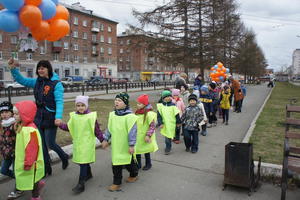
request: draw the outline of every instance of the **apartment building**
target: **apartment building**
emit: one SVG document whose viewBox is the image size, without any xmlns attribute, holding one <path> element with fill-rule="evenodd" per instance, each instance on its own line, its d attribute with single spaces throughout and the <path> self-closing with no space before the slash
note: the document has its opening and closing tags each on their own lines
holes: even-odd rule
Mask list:
<svg viewBox="0 0 300 200">
<path fill-rule="evenodd" d="M 172 66 L 167 64 L 163 62 L 157 57 L 151 56 L 151 53 L 149 52 L 147 40 L 151 36 L 143 34 L 132 34 L 125 32 L 117 36 L 118 44 L 118 59 L 117 63 L 118 67 L 118 76 L 121 78 L 127 78 L 131 80 L 147 80 L 149 81 L 154 79 L 163 80 L 174 80 L 175 76 L 184 71 L 183 66 Z"/>
<path fill-rule="evenodd" d="M 37 41 L 31 37 L 27 30 L 22 30 L 15 33 L 8 33 L 0 31 L 0 80 L 12 80 L 7 65 L 7 60 L 13 56 L 20 64 L 20 70 L 22 74 L 28 77 L 35 77 L 35 66 L 39 60 L 50 60 L 55 72 L 61 77 L 65 77 L 71 75 L 83 76 L 86 80 L 91 76 L 100 75 L 104 77 L 117 77 L 117 22 L 103 17 L 96 14 L 91 10 L 87 10 L 78 3 L 70 5 L 64 5 L 69 11 L 70 15 L 69 22 L 71 30 L 69 34 L 60 40 L 55 42 L 41 41 Z"/>
</svg>

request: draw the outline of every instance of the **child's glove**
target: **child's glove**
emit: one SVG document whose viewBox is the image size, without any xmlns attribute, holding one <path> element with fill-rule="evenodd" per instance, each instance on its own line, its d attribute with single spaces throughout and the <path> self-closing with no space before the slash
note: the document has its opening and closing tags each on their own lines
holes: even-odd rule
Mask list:
<svg viewBox="0 0 300 200">
<path fill-rule="evenodd" d="M 129 153 L 132 154 L 134 153 L 134 146 L 130 146 L 129 149 Z"/>
<path fill-rule="evenodd" d="M 145 137 L 145 142 L 147 143 L 151 143 L 151 138 L 148 136 Z"/>
<path fill-rule="evenodd" d="M 101 144 L 101 148 L 106 149 L 109 145 L 109 144 L 105 139 Z"/>
<path fill-rule="evenodd" d="M 161 129 L 165 126 L 163 124 L 159 126 L 160 128 Z"/>
<path fill-rule="evenodd" d="M 177 127 L 180 127 L 182 125 L 180 124 L 176 124 Z"/>
</svg>

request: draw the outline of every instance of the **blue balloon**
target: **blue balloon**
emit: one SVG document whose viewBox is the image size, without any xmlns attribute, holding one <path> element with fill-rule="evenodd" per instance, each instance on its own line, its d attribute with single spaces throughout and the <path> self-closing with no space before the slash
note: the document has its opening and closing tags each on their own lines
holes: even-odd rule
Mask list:
<svg viewBox="0 0 300 200">
<path fill-rule="evenodd" d="M 55 16 L 56 12 L 56 7 L 55 3 L 51 0 L 42 0 L 42 2 L 39 6 L 40 11 L 41 9 L 42 15 L 42 19 L 45 20 L 51 19 L 51 18 Z"/>
<path fill-rule="evenodd" d="M 224 81 L 224 77 L 222 76 L 219 77 L 220 81 Z"/>
<path fill-rule="evenodd" d="M 229 68 L 226 68 L 226 73 L 229 73 L 230 72 Z"/>
<path fill-rule="evenodd" d="M 20 23 L 18 14 L 16 12 L 10 11 L 6 9 L 0 11 L 0 29 L 6 32 L 15 32 L 19 30 L 21 25 Z"/>
<path fill-rule="evenodd" d="M 215 64 L 214 69 L 218 69 L 218 65 L 216 65 Z"/>
<path fill-rule="evenodd" d="M 213 69 L 212 73 L 216 73 L 218 71 L 214 70 Z"/>
<path fill-rule="evenodd" d="M 59 1 L 60 0 L 52 0 L 55 5 L 58 5 Z"/>
<path fill-rule="evenodd" d="M 0 0 L 0 4 L 1 4 L 7 9 L 11 11 L 18 11 L 22 6 L 23 8 L 24 2 L 24 0 Z"/>
</svg>

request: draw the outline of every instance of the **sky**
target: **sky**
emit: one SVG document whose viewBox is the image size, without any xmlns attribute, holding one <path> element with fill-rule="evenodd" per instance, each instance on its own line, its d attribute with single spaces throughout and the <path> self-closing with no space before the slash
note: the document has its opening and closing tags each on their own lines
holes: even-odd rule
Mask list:
<svg viewBox="0 0 300 200">
<path fill-rule="evenodd" d="M 278 71 L 284 69 L 292 64 L 292 54 L 295 49 L 300 48 L 300 0 L 236 0 L 238 7 L 238 11 L 241 15 L 243 21 L 247 28 L 251 28 L 256 34 L 257 42 L 264 52 L 268 64 L 268 68 L 272 68 Z M 92 10 L 96 13 L 102 16 L 119 22 L 118 27 L 118 33 L 124 32 L 127 24 L 137 24 L 137 20 L 132 15 L 132 10 L 133 8 L 139 11 L 148 11 L 168 0 L 60 0 L 60 2 L 71 4 L 72 3 L 79 2 L 88 9 Z"/>
</svg>

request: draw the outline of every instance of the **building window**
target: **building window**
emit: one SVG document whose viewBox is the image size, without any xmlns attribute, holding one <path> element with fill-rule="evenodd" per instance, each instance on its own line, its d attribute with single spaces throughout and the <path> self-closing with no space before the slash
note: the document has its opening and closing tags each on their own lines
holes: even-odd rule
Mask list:
<svg viewBox="0 0 300 200">
<path fill-rule="evenodd" d="M 126 41 L 127 45 L 130 45 L 130 42 L 132 41 L 128 40 L 127 39 L 127 43 Z"/>
<path fill-rule="evenodd" d="M 65 54 L 64 57 L 64 62 L 69 62 L 69 55 Z"/>
<path fill-rule="evenodd" d="M 130 62 L 128 61 L 130 61 L 130 56 L 127 56 L 126 61 Z"/>
<path fill-rule="evenodd" d="M 45 50 L 44 46 L 40 46 L 40 54 L 45 54 Z"/>
<path fill-rule="evenodd" d="M 53 60 L 55 61 L 59 61 L 59 54 L 58 53 L 54 53 L 53 56 Z"/>
<path fill-rule="evenodd" d="M 74 62 L 77 62 L 78 64 L 79 60 L 79 56 L 78 55 L 74 55 Z"/>
<path fill-rule="evenodd" d="M 120 56 L 119 61 L 122 62 L 123 60 L 122 56 L 121 58 Z"/>
<path fill-rule="evenodd" d="M 85 55 L 83 58 L 83 62 L 86 63 L 87 63 L 87 57 Z"/>
<path fill-rule="evenodd" d="M 78 75 L 76 76 L 80 75 L 80 73 L 79 69 L 75 69 L 75 75 Z"/>
<path fill-rule="evenodd" d="M 16 60 L 18 60 L 18 52 L 11 52 L 11 57 L 12 57 Z"/>
<path fill-rule="evenodd" d="M 74 17 L 73 19 L 73 23 L 74 25 L 78 25 L 78 17 Z"/>
<path fill-rule="evenodd" d="M 94 33 L 92 36 L 92 41 L 95 42 L 97 41 L 97 37 Z"/>
<path fill-rule="evenodd" d="M 100 22 L 94 21 L 92 23 L 92 27 L 95 28 L 99 28 L 100 24 Z"/>
<path fill-rule="evenodd" d="M 32 78 L 33 78 L 33 69 L 27 69 L 27 77 Z"/>
<path fill-rule="evenodd" d="M 125 44 L 124 43 L 123 40 L 120 40 L 119 43 L 121 45 Z"/>
<path fill-rule="evenodd" d="M 3 80 L 4 78 L 4 72 L 3 68 L 0 68 L 0 80 Z"/>
<path fill-rule="evenodd" d="M 102 42 L 103 44 L 104 40 L 104 35 L 101 35 L 100 38 L 100 42 Z"/>
<path fill-rule="evenodd" d="M 73 37 L 76 38 L 78 38 L 78 31 L 74 31 L 73 33 Z"/>
<path fill-rule="evenodd" d="M 1 44 L 3 40 L 2 39 L 2 34 L 0 34 L 0 42 Z"/>
<path fill-rule="evenodd" d="M 112 76 L 112 70 L 110 68 L 108 71 L 108 75 L 111 76 Z"/>
<path fill-rule="evenodd" d="M 26 53 L 26 60 L 32 60 L 32 53 Z"/>
<path fill-rule="evenodd" d="M 103 54 L 104 54 L 104 50 L 105 51 L 103 47 L 100 48 L 100 53 Z"/>
<path fill-rule="evenodd" d="M 83 32 L 83 39 L 87 39 L 87 33 L 85 32 Z"/>
<path fill-rule="evenodd" d="M 112 42 L 112 38 L 110 37 L 108 37 L 108 43 L 111 44 Z"/>
<path fill-rule="evenodd" d="M 111 55 L 112 53 L 112 48 L 110 46 L 108 49 L 108 54 Z"/>
<path fill-rule="evenodd" d="M 121 48 L 120 50 L 120 54 L 123 54 L 123 49 Z"/>
<path fill-rule="evenodd" d="M 100 24 L 100 30 L 103 31 L 104 31 L 104 24 Z"/>
<path fill-rule="evenodd" d="M 0 60 L 4 59 L 3 58 L 3 55 L 1 50 L 0 52 Z"/>
<path fill-rule="evenodd" d="M 108 32 L 112 32 L 112 30 L 111 26 L 108 26 Z"/>
<path fill-rule="evenodd" d="M 17 36 L 11 36 L 11 44 L 17 44 Z"/>
<path fill-rule="evenodd" d="M 76 50 L 76 52 L 79 48 L 78 44 L 74 44 L 73 47 L 74 45 L 74 50 Z"/>
<path fill-rule="evenodd" d="M 84 20 L 83 19 L 82 24 L 84 27 L 87 27 L 87 22 L 88 21 Z"/>
<path fill-rule="evenodd" d="M 69 49 L 69 43 L 68 42 L 64 42 L 64 49 Z"/>
<path fill-rule="evenodd" d="M 130 49 L 127 49 L 126 52 L 129 53 L 130 53 Z"/>
<path fill-rule="evenodd" d="M 92 46 L 92 53 L 96 53 L 96 46 Z"/>
</svg>

